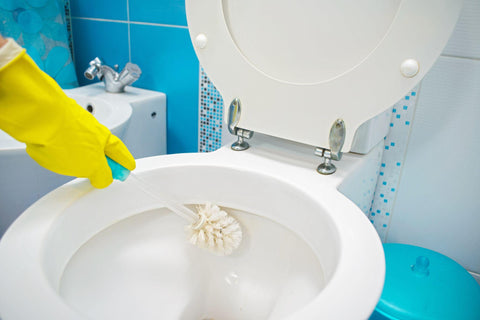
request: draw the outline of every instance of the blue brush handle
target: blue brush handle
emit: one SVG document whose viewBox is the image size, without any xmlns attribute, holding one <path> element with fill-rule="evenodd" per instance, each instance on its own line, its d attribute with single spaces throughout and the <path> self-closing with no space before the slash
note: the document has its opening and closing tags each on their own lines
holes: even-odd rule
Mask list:
<svg viewBox="0 0 480 320">
<path fill-rule="evenodd" d="M 130 171 L 129 170 L 113 160 L 107 156 L 106 155 L 107 162 L 112 172 L 113 179 L 117 180 L 124 181 L 126 180 L 130 173 Z"/>
</svg>

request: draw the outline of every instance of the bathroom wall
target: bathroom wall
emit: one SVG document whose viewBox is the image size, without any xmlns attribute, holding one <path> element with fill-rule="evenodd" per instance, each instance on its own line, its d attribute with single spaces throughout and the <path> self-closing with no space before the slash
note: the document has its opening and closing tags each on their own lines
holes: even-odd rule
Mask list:
<svg viewBox="0 0 480 320">
<path fill-rule="evenodd" d="M 71 51 L 69 45 L 69 35 L 67 31 L 65 15 L 65 0 L 36 0 L 22 1 L 0 0 L 0 32 L 3 36 L 12 38 L 25 48 L 30 56 L 40 68 L 54 78 L 61 87 L 66 89 L 78 86 L 77 80 L 72 62 Z"/>
<path fill-rule="evenodd" d="M 75 65 L 80 86 L 93 83 L 84 78 L 83 73 L 88 66 L 89 61 L 98 56 L 111 66 L 118 64 L 121 69 L 128 61 L 138 64 L 142 70 L 142 76 L 132 86 L 164 92 L 167 96 L 167 153 L 198 152 L 199 102 L 199 65 L 189 37 L 185 13 L 184 0 L 70 0 Z"/>
<path fill-rule="evenodd" d="M 480 0 L 466 0 L 462 14 L 455 30 L 442 55 L 420 85 L 394 107 L 391 129 L 386 141 L 383 161 L 370 218 L 384 241 L 406 243 L 425 247 L 442 253 L 452 258 L 471 271 L 480 273 L 480 167 L 478 161 L 480 154 L 480 134 L 477 129 L 480 116 Z"/>
</svg>

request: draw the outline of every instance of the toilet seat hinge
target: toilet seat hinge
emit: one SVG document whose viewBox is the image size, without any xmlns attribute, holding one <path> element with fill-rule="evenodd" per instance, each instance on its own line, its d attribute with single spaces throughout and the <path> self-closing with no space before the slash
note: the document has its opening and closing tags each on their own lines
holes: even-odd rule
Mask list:
<svg viewBox="0 0 480 320">
<path fill-rule="evenodd" d="M 250 139 L 253 135 L 254 132 L 249 130 L 244 129 L 235 127 L 234 133 L 237 137 L 237 141 L 232 144 L 231 146 L 232 150 L 238 151 L 242 151 L 247 149 L 249 148 L 249 144 L 244 140 L 246 139 Z"/>
<path fill-rule="evenodd" d="M 332 159 L 337 161 L 341 160 L 343 154 L 341 151 L 345 140 L 346 130 L 344 121 L 341 119 L 337 119 L 333 124 L 330 130 L 329 139 L 330 149 L 324 148 L 319 147 L 315 148 L 314 154 L 318 156 L 323 157 L 324 162 L 317 167 L 317 172 L 324 175 L 328 175 L 333 174 L 336 170 L 336 166 L 332 163 Z"/>
<path fill-rule="evenodd" d="M 244 140 L 252 138 L 254 132 L 249 130 L 237 127 L 237 125 L 240 119 L 241 113 L 241 103 L 239 98 L 235 98 L 231 103 L 228 112 L 228 128 L 230 133 L 237 136 L 237 141 L 231 145 L 232 150 L 241 151 L 245 150 L 249 148 L 249 144 Z"/>
</svg>

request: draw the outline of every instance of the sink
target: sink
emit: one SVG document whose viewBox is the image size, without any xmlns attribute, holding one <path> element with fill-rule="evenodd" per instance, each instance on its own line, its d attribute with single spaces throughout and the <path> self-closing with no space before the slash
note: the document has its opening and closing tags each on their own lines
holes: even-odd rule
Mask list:
<svg viewBox="0 0 480 320">
<path fill-rule="evenodd" d="M 82 93 L 78 93 L 79 89 L 71 89 L 66 91 L 66 94 L 94 116 L 97 120 L 108 128 L 115 135 L 122 138 L 129 120 L 132 114 L 132 106 L 124 99 L 115 99 L 109 94 L 99 92 L 105 97 L 95 97 L 96 90 L 91 90 L 91 92 L 86 91 Z"/>
</svg>

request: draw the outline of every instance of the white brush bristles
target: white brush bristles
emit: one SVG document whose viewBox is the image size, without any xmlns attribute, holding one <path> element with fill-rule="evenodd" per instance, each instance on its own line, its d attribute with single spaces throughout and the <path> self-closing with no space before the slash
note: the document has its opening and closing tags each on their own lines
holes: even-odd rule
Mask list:
<svg viewBox="0 0 480 320">
<path fill-rule="evenodd" d="M 200 216 L 199 221 L 192 224 L 186 227 L 188 234 L 189 241 L 198 247 L 206 249 L 218 255 L 229 255 L 240 245 L 242 238 L 242 231 L 240 225 L 236 219 L 232 217 L 226 212 L 222 210 L 217 206 L 207 202 L 204 206 L 197 206 L 197 214 Z"/>
</svg>

